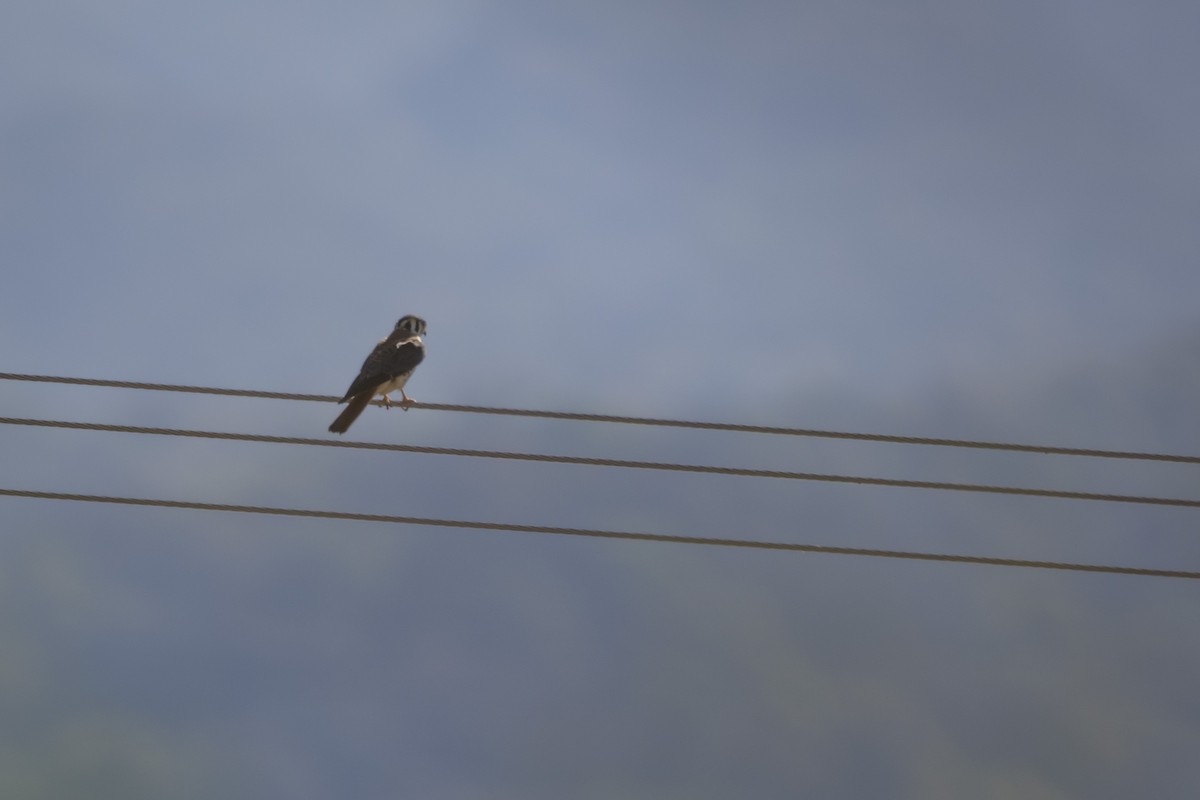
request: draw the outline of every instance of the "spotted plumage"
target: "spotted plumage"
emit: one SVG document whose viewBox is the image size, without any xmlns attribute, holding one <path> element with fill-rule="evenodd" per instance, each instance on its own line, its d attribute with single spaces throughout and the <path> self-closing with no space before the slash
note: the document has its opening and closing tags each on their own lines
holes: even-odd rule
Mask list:
<svg viewBox="0 0 1200 800">
<path fill-rule="evenodd" d="M 401 407 L 407 409 L 411 401 L 404 391 L 405 384 L 417 366 L 423 360 L 425 351 L 423 339 L 426 329 L 426 322 L 417 316 L 406 315 L 400 319 L 389 336 L 378 343 L 364 362 L 358 375 L 340 402 L 349 404 L 328 428 L 331 433 L 345 433 L 375 395 L 382 395 L 386 407 L 391 405 L 388 393 L 399 390 L 402 396 Z"/>
</svg>

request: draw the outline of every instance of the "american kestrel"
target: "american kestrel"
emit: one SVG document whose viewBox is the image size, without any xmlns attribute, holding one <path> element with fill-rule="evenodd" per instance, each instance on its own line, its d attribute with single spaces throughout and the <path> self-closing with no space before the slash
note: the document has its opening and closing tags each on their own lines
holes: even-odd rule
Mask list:
<svg viewBox="0 0 1200 800">
<path fill-rule="evenodd" d="M 404 393 L 404 385 L 424 356 L 425 350 L 422 338 L 426 331 L 425 320 L 412 315 L 406 315 L 399 320 L 391 334 L 378 343 L 364 362 L 359 374 L 339 403 L 350 402 L 329 427 L 329 432 L 344 433 L 376 395 L 382 395 L 386 407 L 390 407 L 389 393 L 398 390 L 402 393 L 401 407 L 407 409 L 412 400 Z"/>
</svg>

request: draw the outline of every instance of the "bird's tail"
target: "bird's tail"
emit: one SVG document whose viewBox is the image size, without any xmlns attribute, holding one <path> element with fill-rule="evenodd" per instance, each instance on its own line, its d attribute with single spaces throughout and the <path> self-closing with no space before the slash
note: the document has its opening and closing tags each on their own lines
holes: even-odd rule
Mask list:
<svg viewBox="0 0 1200 800">
<path fill-rule="evenodd" d="M 345 433 L 366 407 L 374 395 L 372 391 L 366 390 L 351 398 L 347 406 L 328 428 L 329 432 L 341 434 Z"/>
</svg>

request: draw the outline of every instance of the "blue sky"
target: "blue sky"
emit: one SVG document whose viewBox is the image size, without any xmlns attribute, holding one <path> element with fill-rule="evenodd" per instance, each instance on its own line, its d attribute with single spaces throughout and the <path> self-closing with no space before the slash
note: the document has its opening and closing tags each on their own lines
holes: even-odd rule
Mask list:
<svg viewBox="0 0 1200 800">
<path fill-rule="evenodd" d="M 0 12 L 0 335 L 4 371 L 340 394 L 370 347 L 406 312 L 427 318 L 429 357 L 408 387 L 418 400 L 1180 452 L 1200 451 L 1195 425 L 1200 174 L 1200 62 L 1193 41 L 1200 14 L 1189 3 L 537 3 L 8 3 Z M 25 619 L 9 616 L 0 633 L 29 663 L 82 651 L 81 672 L 61 675 L 79 704 L 32 701 L 26 713 L 47 731 L 29 763 L 55 763 L 89 725 L 125 724 L 111 757 L 132 788 L 165 786 L 212 760 L 230 769 L 231 792 L 316 797 L 355 770 L 369 791 L 398 789 L 384 754 L 346 751 L 291 731 L 297 715 L 333 731 L 380 690 L 418 717 L 450 726 L 434 741 L 367 715 L 363 728 L 409 744 L 426 796 L 549 796 L 601 774 L 622 794 L 743 790 L 754 772 L 760 796 L 794 796 L 790 789 L 869 796 L 1096 797 L 1084 765 L 1107 756 L 1126 781 L 1186 777 L 1183 762 L 1132 751 L 1121 725 L 1158 744 L 1200 740 L 1200 722 L 1161 699 L 1189 684 L 1124 655 L 1063 708 L 1048 700 L 1114 636 L 1164 635 L 1141 645 L 1177 664 L 1200 664 L 1186 614 L 1187 589 L 966 572 L 829 565 L 820 559 L 740 560 L 517 541 L 364 533 L 360 552 L 321 528 L 9 502 L 2 502 L 15 597 L 60 621 L 78 612 L 185 683 L 204 658 L 172 660 L 177 643 L 162 626 L 230 590 L 258 618 L 289 631 L 264 662 L 286 673 L 258 723 L 161 705 L 153 692 L 80 678 L 121 661 L 69 625 L 50 624 L 40 651 Z M 5 430 L 3 485 L 214 501 L 303 505 L 720 535 L 742 522 L 763 537 L 799 525 L 808 540 L 1188 567 L 1195 514 L 787 486 L 717 485 L 404 459 L 398 462 L 84 434 Z M 1191 471 L 613 431 L 369 410 L 352 432 L 361 438 L 949 479 L 1189 496 Z M 6 414 L 322 436 L 332 408 L 13 384 L 2 386 Z M 805 776 L 767 748 L 755 770 L 689 784 L 692 767 L 737 738 L 721 727 L 647 773 L 627 738 L 631 729 L 668 737 L 724 718 L 825 754 Z M 406 623 L 433 700 L 405 694 L 367 666 L 390 627 L 373 602 L 412 603 L 391 584 L 460 585 L 480 581 L 465 605 Z M 529 741 L 553 741 L 565 707 L 621 732 L 592 742 L 608 766 L 580 757 L 540 783 L 502 733 L 516 718 Z M 196 640 L 229 658 L 214 697 L 253 696 L 255 628 L 218 636 L 220 619 L 202 615 Z M 329 655 L 308 640 L 344 648 L 365 675 L 304 712 L 300 700 Z M 538 703 L 535 663 L 590 668 L 530 719 L 505 691 Z M 714 660 L 694 686 L 733 697 L 720 714 L 663 679 L 697 652 Z M 935 670 L 864 607 L 895 608 L 897 630 L 940 648 Z M 331 608 L 289 617 L 289 602 L 311 578 Z M 1020 731 L 1040 724 L 1071 753 L 1043 760 Z M 149 730 L 171 745 L 161 772 L 138 768 Z M 234 768 L 219 747 L 223 736 L 265 743 Z M 723 621 L 665 638 L 695 605 Z M 463 643 L 489 631 L 530 645 L 514 652 Z M 793 607 L 798 575 L 828 621 Z M 648 621 L 634 620 L 620 585 L 641 593 Z M 473 674 L 483 654 L 502 659 L 512 673 Z M 972 724 L 956 696 L 990 696 Z M 148 545 L 163 525 L 178 525 L 178 543 Z M 858 759 L 876 766 L 858 775 L 827 766 Z M 453 700 L 463 690 L 486 709 L 473 716 Z M 796 697 L 825 698 L 807 719 Z M 997 642 L 1017 661 L 980 656 Z M 1128 607 L 1119 623 L 1091 609 Z M 56 788 L 33 766 L 29 785 Z"/>
<path fill-rule="evenodd" d="M 1178 10 L 1031 4 L 988 10 L 928 2 L 897 9 L 750 4 L 736 11 L 719 7 L 402 6 L 288 7 L 259 3 L 195 7 L 119 4 L 55 12 L 20 4 L 6 11 L 4 197 L 15 288 L 4 305 L 7 330 L 58 355 L 78 352 L 77 373 L 113 354 L 151 379 L 219 365 L 213 379 L 262 377 L 308 388 L 346 380 L 338 367 L 408 310 L 425 314 L 460 372 L 492 386 L 514 372 L 556 390 L 613 399 L 619 385 L 641 385 L 667 404 L 702 387 L 720 392 L 730 412 L 751 404 L 761 391 L 799 394 L 816 385 L 882 393 L 943 378 L 1003 379 L 1175 332 L 1193 322 L 1195 171 L 1190 60 Z M 36 300 L 49 296 L 92 334 L 96 352 L 69 347 L 71 326 L 53 325 Z M 275 378 L 254 348 L 220 347 L 223 335 L 277 352 Z M 613 348 L 604 327 L 629 333 L 629 347 Z M 712 387 L 712 362 L 723 364 L 724 387 Z M 496 330 L 522 342 L 519 360 Z M 32 370 L 49 356 L 28 346 Z"/>
</svg>

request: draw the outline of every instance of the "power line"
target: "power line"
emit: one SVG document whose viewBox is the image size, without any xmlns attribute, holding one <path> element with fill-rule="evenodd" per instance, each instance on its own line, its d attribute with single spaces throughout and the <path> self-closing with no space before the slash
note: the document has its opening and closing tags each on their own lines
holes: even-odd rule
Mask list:
<svg viewBox="0 0 1200 800">
<path fill-rule="evenodd" d="M 961 483 L 912 480 L 672 463 L 441 447 L 265 435 L 35 419 L 0 417 L 0 424 L 222 440 L 370 450 L 522 461 L 763 478 L 980 493 L 1165 506 L 1200 508 L 1200 500 Z"/>
<path fill-rule="evenodd" d="M 1200 579 L 1200 572 L 990 557 L 804 544 L 757 540 L 718 538 L 490 522 L 454 520 L 405 516 L 196 502 L 8 489 L 0 488 L 0 496 L 166 508 L 359 521 L 479 530 L 560 535 L 651 542 L 884 558 L 1098 573 L 1193 579 Z"/>
<path fill-rule="evenodd" d="M 452 404 L 413 402 L 409 408 L 428 410 L 648 426 L 682 428 L 886 443 L 1031 453 L 1049 455 L 1200 464 L 1200 456 L 1068 447 L 957 439 L 832 431 L 787 427 L 692 421 L 670 419 Z M 0 379 L 117 388 L 301 401 L 336 402 L 339 398 L 332 395 L 325 395 L 217 388 L 198 386 L 6 373 L 0 373 Z"/>
<path fill-rule="evenodd" d="M 0 379 L 7 380 L 143 390 L 271 399 L 305 401 L 336 402 L 341 398 L 331 395 L 323 395 L 220 388 L 186 385 L 154 383 L 143 382 L 9 373 L 0 373 Z"/>
</svg>

